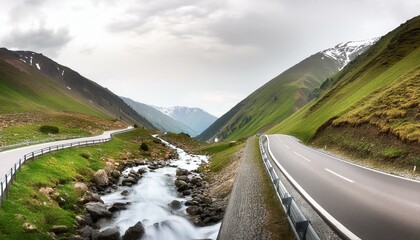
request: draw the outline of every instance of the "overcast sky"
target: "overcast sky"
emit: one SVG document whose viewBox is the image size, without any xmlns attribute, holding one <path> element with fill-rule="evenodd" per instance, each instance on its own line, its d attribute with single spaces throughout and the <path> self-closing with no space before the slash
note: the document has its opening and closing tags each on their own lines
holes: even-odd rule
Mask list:
<svg viewBox="0 0 420 240">
<path fill-rule="evenodd" d="M 116 93 L 144 103 L 167 107 L 177 105 L 200 107 L 219 117 L 256 89 L 283 71 L 316 52 L 332 47 L 341 42 L 353 40 L 364 40 L 383 35 L 420 13 L 420 0 L 223 0 L 51 0 L 0 0 L 1 11 L 0 20 L 0 46 L 11 48 L 40 52 L 61 64 L 65 65 Z"/>
</svg>

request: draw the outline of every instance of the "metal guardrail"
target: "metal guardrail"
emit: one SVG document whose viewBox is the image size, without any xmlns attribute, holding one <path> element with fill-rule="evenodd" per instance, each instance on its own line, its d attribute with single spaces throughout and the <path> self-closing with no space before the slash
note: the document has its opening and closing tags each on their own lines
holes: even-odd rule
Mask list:
<svg viewBox="0 0 420 240">
<path fill-rule="evenodd" d="M 309 220 L 305 217 L 293 198 L 288 192 L 280 180 L 269 160 L 266 152 L 264 148 L 264 141 L 266 141 L 266 136 L 262 134 L 259 138 L 259 143 L 261 155 L 265 166 L 268 173 L 275 188 L 277 194 L 282 204 L 283 209 L 287 216 L 290 225 L 297 239 L 304 240 L 318 240 L 320 239 L 314 230 Z"/>
<path fill-rule="evenodd" d="M 26 154 L 17 162 L 14 165 L 7 174 L 4 175 L 4 178 L 0 178 L 0 207 L 1 207 L 5 198 L 7 197 L 10 186 L 16 178 L 17 173 L 20 169 L 23 164 L 27 162 L 35 159 L 36 157 L 44 155 L 44 154 L 61 150 L 68 148 L 84 146 L 88 146 L 107 142 L 111 140 L 113 135 L 127 132 L 133 129 L 128 129 L 123 131 L 111 134 L 109 138 L 94 140 L 81 141 L 79 142 L 64 144 L 57 145 L 40 149 Z"/>
</svg>

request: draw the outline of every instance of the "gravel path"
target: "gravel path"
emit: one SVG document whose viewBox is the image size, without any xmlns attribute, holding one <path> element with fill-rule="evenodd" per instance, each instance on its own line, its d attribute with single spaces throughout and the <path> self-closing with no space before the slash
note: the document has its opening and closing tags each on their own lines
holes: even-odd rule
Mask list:
<svg viewBox="0 0 420 240">
<path fill-rule="evenodd" d="M 255 153 L 255 149 L 253 145 L 255 141 L 255 137 L 253 137 L 248 139 L 240 164 L 231 195 L 228 204 L 222 225 L 219 234 L 218 239 L 222 240 L 229 239 L 257 239 L 261 240 L 266 239 L 271 239 L 270 233 L 264 226 L 268 217 L 268 212 L 264 209 L 263 192 L 263 183 L 257 163 L 258 159 L 254 159 Z"/>
</svg>

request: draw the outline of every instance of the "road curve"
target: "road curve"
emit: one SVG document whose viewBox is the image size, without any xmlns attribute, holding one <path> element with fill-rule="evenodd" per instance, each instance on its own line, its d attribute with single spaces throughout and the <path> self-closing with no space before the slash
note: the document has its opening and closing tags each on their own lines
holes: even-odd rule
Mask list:
<svg viewBox="0 0 420 240">
<path fill-rule="evenodd" d="M 14 167 L 15 163 L 17 164 L 21 158 L 22 160 L 24 155 L 34 151 L 49 147 L 55 146 L 63 144 L 67 144 L 85 141 L 98 140 L 110 138 L 112 134 L 122 132 L 132 128 L 133 127 L 127 127 L 129 128 L 116 130 L 106 131 L 101 135 L 94 136 L 90 137 L 78 138 L 59 141 L 51 142 L 40 144 L 23 147 L 6 151 L 0 152 L 0 180 L 6 177 L 5 175 L 10 173 L 10 169 Z"/>
<path fill-rule="evenodd" d="M 295 181 L 296 188 L 308 196 L 313 205 L 317 205 L 324 214 L 328 216 L 330 221 L 336 221 L 343 232 L 352 239 L 420 239 L 420 182 L 394 176 L 369 169 L 336 158 L 310 148 L 298 142 L 295 138 L 285 135 L 268 135 L 268 151 L 271 156 L 275 166 L 280 168 Z"/>
</svg>

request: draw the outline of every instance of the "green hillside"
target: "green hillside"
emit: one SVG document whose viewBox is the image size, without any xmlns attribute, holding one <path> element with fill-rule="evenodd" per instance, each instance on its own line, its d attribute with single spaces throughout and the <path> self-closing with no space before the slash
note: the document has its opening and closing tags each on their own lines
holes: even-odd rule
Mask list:
<svg viewBox="0 0 420 240">
<path fill-rule="evenodd" d="M 22 65 L 22 68 L 18 68 L 9 64 L 5 61 L 0 61 L 0 114 L 16 113 L 23 112 L 56 111 L 70 111 L 88 114 L 103 118 L 112 118 L 85 102 L 84 102 L 70 91 L 65 91 L 65 89 L 52 81 L 36 70 Z"/>
<path fill-rule="evenodd" d="M 14 58 L 9 51 L 2 49 L 0 53 L 0 151 L 2 147 L 25 142 L 32 143 L 45 139 L 55 140 L 56 139 L 97 134 L 105 130 L 125 127 L 126 125 L 119 121 L 115 121 L 116 117 L 109 114 L 69 89 L 64 85 L 50 78 L 34 67 Z M 39 131 L 39 128 L 43 125 L 50 125 L 57 126 L 60 130 L 58 134 L 46 134 Z"/>
<path fill-rule="evenodd" d="M 413 149 L 419 149 L 420 137 L 420 117 L 419 113 L 420 99 L 420 16 L 407 22 L 383 37 L 376 44 L 337 74 L 330 81 L 330 87 L 325 89 L 319 97 L 291 116 L 268 131 L 270 133 L 285 133 L 293 135 L 306 142 L 327 135 L 331 136 L 340 135 L 340 129 L 353 128 L 353 133 L 364 127 L 359 136 L 353 135 L 362 142 L 363 138 L 375 136 L 379 138 L 384 134 L 388 138 L 387 142 L 394 138 L 408 146 L 413 145 Z M 392 149 L 391 142 L 387 148 Z M 415 150 L 412 154 L 418 154 Z M 365 146 L 360 148 L 370 148 Z"/>
<path fill-rule="evenodd" d="M 260 131 L 264 131 L 283 120 L 308 102 L 311 93 L 315 88 L 319 87 L 324 80 L 338 71 L 338 68 L 333 59 L 323 57 L 323 54 L 317 53 L 297 64 L 270 81 L 247 97 L 227 113 L 220 118 L 199 136 L 200 139 L 207 140 L 216 137 L 228 140 L 237 139 L 255 134 Z"/>
</svg>

